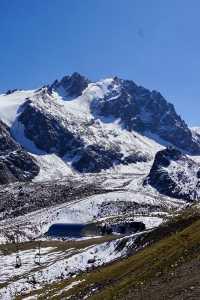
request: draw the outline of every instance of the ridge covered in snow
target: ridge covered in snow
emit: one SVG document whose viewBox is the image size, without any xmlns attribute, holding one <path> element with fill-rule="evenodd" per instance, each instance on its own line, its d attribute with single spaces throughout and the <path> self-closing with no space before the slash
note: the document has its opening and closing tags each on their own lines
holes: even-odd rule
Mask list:
<svg viewBox="0 0 200 300">
<path fill-rule="evenodd" d="M 200 141 L 176 113 L 174 107 L 163 98 L 161 94 L 155 91 L 150 91 L 137 85 L 132 81 L 120 79 L 116 77 L 104 79 L 93 83 L 77 72 L 69 76 L 65 76 L 60 81 L 56 80 L 53 84 L 36 90 L 26 91 L 12 91 L 7 94 L 0 95 L 0 119 L 9 127 L 13 138 L 37 159 L 41 170 L 39 179 L 48 178 L 45 174 L 49 164 L 55 169 L 55 176 L 76 171 L 81 172 L 98 172 L 122 165 L 127 165 L 140 162 L 151 163 L 156 152 L 169 144 L 192 154 L 200 152 Z M 60 173 L 56 165 L 58 160 L 62 164 Z"/>
</svg>

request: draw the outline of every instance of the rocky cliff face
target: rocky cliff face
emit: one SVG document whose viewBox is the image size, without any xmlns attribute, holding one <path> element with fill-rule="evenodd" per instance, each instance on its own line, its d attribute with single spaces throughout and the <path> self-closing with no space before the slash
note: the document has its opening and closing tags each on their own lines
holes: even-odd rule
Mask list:
<svg viewBox="0 0 200 300">
<path fill-rule="evenodd" d="M 19 123 L 23 124 L 25 137 L 32 141 L 33 141 L 37 148 L 46 152 L 47 153 L 54 153 L 64 159 L 70 159 L 74 169 L 80 172 L 99 172 L 104 169 L 108 169 L 114 165 L 121 164 L 126 164 L 147 161 L 150 159 L 150 155 L 141 148 L 139 152 L 137 149 L 131 149 L 131 152 L 124 156 L 122 146 L 116 142 L 118 141 L 113 142 L 109 139 L 113 138 L 106 132 L 102 134 L 102 128 L 96 124 L 92 122 L 76 120 L 72 115 L 66 113 L 61 106 L 49 99 L 47 93 L 37 101 L 27 100 L 21 108 L 21 113 L 17 121 Z M 97 127 L 95 141 L 91 127 Z"/>
<path fill-rule="evenodd" d="M 67 119 L 66 117 L 60 118 L 58 114 L 62 112 L 62 108 L 54 103 L 51 103 L 49 99 L 45 97 L 41 97 L 38 102 L 29 100 L 26 101 L 21 108 L 22 112 L 17 121 L 22 123 L 24 127 L 24 132 L 26 137 L 32 141 L 33 141 L 37 148 L 41 149 L 48 153 L 55 153 L 60 156 L 64 156 L 67 152 L 76 152 L 78 148 L 83 147 L 83 143 L 80 136 L 73 133 L 68 126 Z M 55 111 L 60 110 L 57 115 L 51 114 L 51 110 L 54 106 Z"/>
<path fill-rule="evenodd" d="M 55 90 L 61 93 L 63 96 L 74 97 L 74 98 L 80 96 L 85 88 L 87 87 L 90 81 L 85 77 L 76 72 L 71 75 L 72 76 L 67 76 L 63 77 L 60 81 L 56 80 L 49 88 L 49 91 L 52 92 L 52 90 Z"/>
<path fill-rule="evenodd" d="M 178 150 L 174 148 L 168 148 L 158 152 L 155 157 L 154 162 L 151 169 L 149 174 L 144 183 L 145 186 L 149 184 L 158 190 L 159 192 L 168 196 L 192 201 L 200 199 L 200 165 L 187 156 L 183 154 Z"/>
<path fill-rule="evenodd" d="M 39 168 L 35 162 L 35 161 L 26 151 L 22 149 L 20 145 L 16 143 L 14 139 L 11 136 L 8 127 L 0 121 L 0 184 L 4 184 L 17 181 L 28 181 L 35 177 L 39 172 Z"/>
<path fill-rule="evenodd" d="M 191 131 L 186 124 L 176 112 L 173 105 L 167 102 L 163 96 L 158 91 L 150 91 L 142 87 L 138 86 L 132 81 L 114 78 L 108 89 L 109 91 L 106 96 L 100 99 L 95 99 L 92 103 L 92 109 L 97 112 L 100 116 L 111 116 L 111 115 L 120 120 L 121 124 L 128 130 L 134 130 L 144 134 L 152 133 L 157 135 L 157 136 L 179 148 L 183 149 L 191 153 L 200 153 L 200 144 L 193 137 Z"/>
</svg>

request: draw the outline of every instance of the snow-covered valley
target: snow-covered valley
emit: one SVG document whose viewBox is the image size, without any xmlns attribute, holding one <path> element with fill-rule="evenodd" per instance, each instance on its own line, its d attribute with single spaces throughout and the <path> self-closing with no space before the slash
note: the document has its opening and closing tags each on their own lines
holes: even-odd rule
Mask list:
<svg viewBox="0 0 200 300">
<path fill-rule="evenodd" d="M 123 237 L 116 235 L 110 236 L 110 241 L 104 242 L 105 237 L 86 236 L 79 239 L 66 240 L 54 239 L 44 235 L 52 224 L 61 223 L 80 223 L 103 222 L 119 219 L 125 221 L 133 217 L 135 222 L 142 222 L 145 226 L 144 233 L 156 227 L 165 220 L 168 215 L 175 210 L 183 208 L 186 205 L 184 201 L 161 196 L 155 190 L 147 190 L 143 188 L 142 183 L 144 174 L 138 172 L 137 174 L 129 173 L 103 173 L 96 176 L 95 174 L 70 177 L 70 181 L 80 186 L 90 183 L 97 184 L 102 188 L 103 193 L 96 194 L 85 197 L 81 195 L 77 195 L 73 201 L 68 200 L 66 203 L 51 206 L 41 209 L 13 218 L 3 219 L 0 223 L 2 250 L 0 254 L 0 264 L 1 268 L 0 275 L 1 280 L 0 285 L 1 286 L 0 293 L 4 299 L 14 299 L 16 295 L 27 295 L 34 291 L 39 291 L 47 284 L 51 284 L 67 279 L 75 281 L 78 274 L 108 263 L 114 260 L 120 259 L 128 254 L 130 249 L 134 249 L 134 237 L 144 232 L 128 235 Z M 41 265 L 39 266 L 34 262 L 35 255 L 38 251 L 39 240 L 41 244 Z M 16 253 L 19 253 L 22 264 L 21 268 L 15 269 L 16 257 Z M 5 244 L 11 242 L 13 238 L 18 240 L 19 244 Z M 86 248 L 79 246 L 79 243 L 89 243 Z M 125 242 L 122 247 L 118 246 L 124 238 Z M 62 184 L 67 184 L 66 179 L 62 178 Z M 16 184 L 13 188 L 12 193 L 16 188 Z"/>
</svg>

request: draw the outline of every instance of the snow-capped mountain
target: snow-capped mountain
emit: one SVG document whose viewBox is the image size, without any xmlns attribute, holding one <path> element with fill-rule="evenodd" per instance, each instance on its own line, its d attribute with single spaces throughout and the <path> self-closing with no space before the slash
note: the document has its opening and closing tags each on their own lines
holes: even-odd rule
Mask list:
<svg viewBox="0 0 200 300">
<path fill-rule="evenodd" d="M 196 154 L 200 153 L 200 142 L 176 112 L 173 106 L 164 99 L 161 94 L 155 91 L 150 91 L 137 85 L 132 81 L 120 79 L 116 77 L 92 82 L 79 74 L 75 73 L 70 76 L 66 76 L 59 81 L 57 80 L 52 84 L 33 91 L 22 91 L 14 90 L 0 96 L 0 118 L 9 128 L 13 138 L 40 161 L 42 157 L 49 155 L 59 157 L 63 160 L 63 165 L 67 165 L 66 169 L 82 172 L 99 172 L 120 165 L 127 165 L 133 163 L 152 161 L 155 153 L 165 145 L 173 145 L 189 153 Z"/>
<path fill-rule="evenodd" d="M 21 296 L 29 298 L 44 290 L 47 298 L 46 286 L 59 283 L 64 279 L 74 280 L 76 276 L 133 254 L 148 245 L 144 237 L 171 216 L 171 212 L 188 206 L 188 202 L 200 199 L 200 137 L 198 129 L 190 129 L 177 114 L 173 106 L 164 99 L 161 94 L 136 85 L 133 81 L 123 80 L 116 77 L 92 82 L 77 72 L 51 84 L 31 91 L 10 90 L 5 94 L 0 95 L 0 185 L 0 242 L 2 250 L 0 254 L 0 298 L 11 300 Z M 49 235 L 50 228 L 63 224 L 72 227 L 81 226 L 94 229 L 99 227 L 113 230 L 110 237 L 98 232 L 93 236 L 86 230 L 84 236 L 76 237 L 65 232 L 64 239 L 74 239 L 70 243 L 55 239 Z M 42 255 L 39 269 L 37 260 L 38 256 L 37 247 Z M 127 236 L 120 237 L 117 228 L 124 228 L 121 232 Z M 16 259 L 22 258 L 21 266 L 15 264 Z M 135 228 L 139 225 L 137 233 L 126 229 Z M 59 286 L 55 296 L 60 298 Z"/>
</svg>

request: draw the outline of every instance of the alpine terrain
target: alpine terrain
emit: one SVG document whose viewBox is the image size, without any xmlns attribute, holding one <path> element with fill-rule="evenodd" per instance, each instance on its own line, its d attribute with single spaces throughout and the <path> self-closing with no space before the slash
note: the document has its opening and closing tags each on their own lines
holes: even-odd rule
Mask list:
<svg viewBox="0 0 200 300">
<path fill-rule="evenodd" d="M 200 299 L 200 292 L 198 280 L 200 274 L 198 254 L 200 247 L 200 210 L 199 206 L 200 194 L 200 131 L 198 127 L 190 128 L 167 100 L 156 90 L 151 91 L 131 81 L 115 77 L 93 82 L 77 72 L 35 90 L 10 90 L 0 96 L 0 299 L 70 299 L 74 300 L 91 299 L 107 300 L 112 299 L 126 300 L 131 299 Z"/>
</svg>

